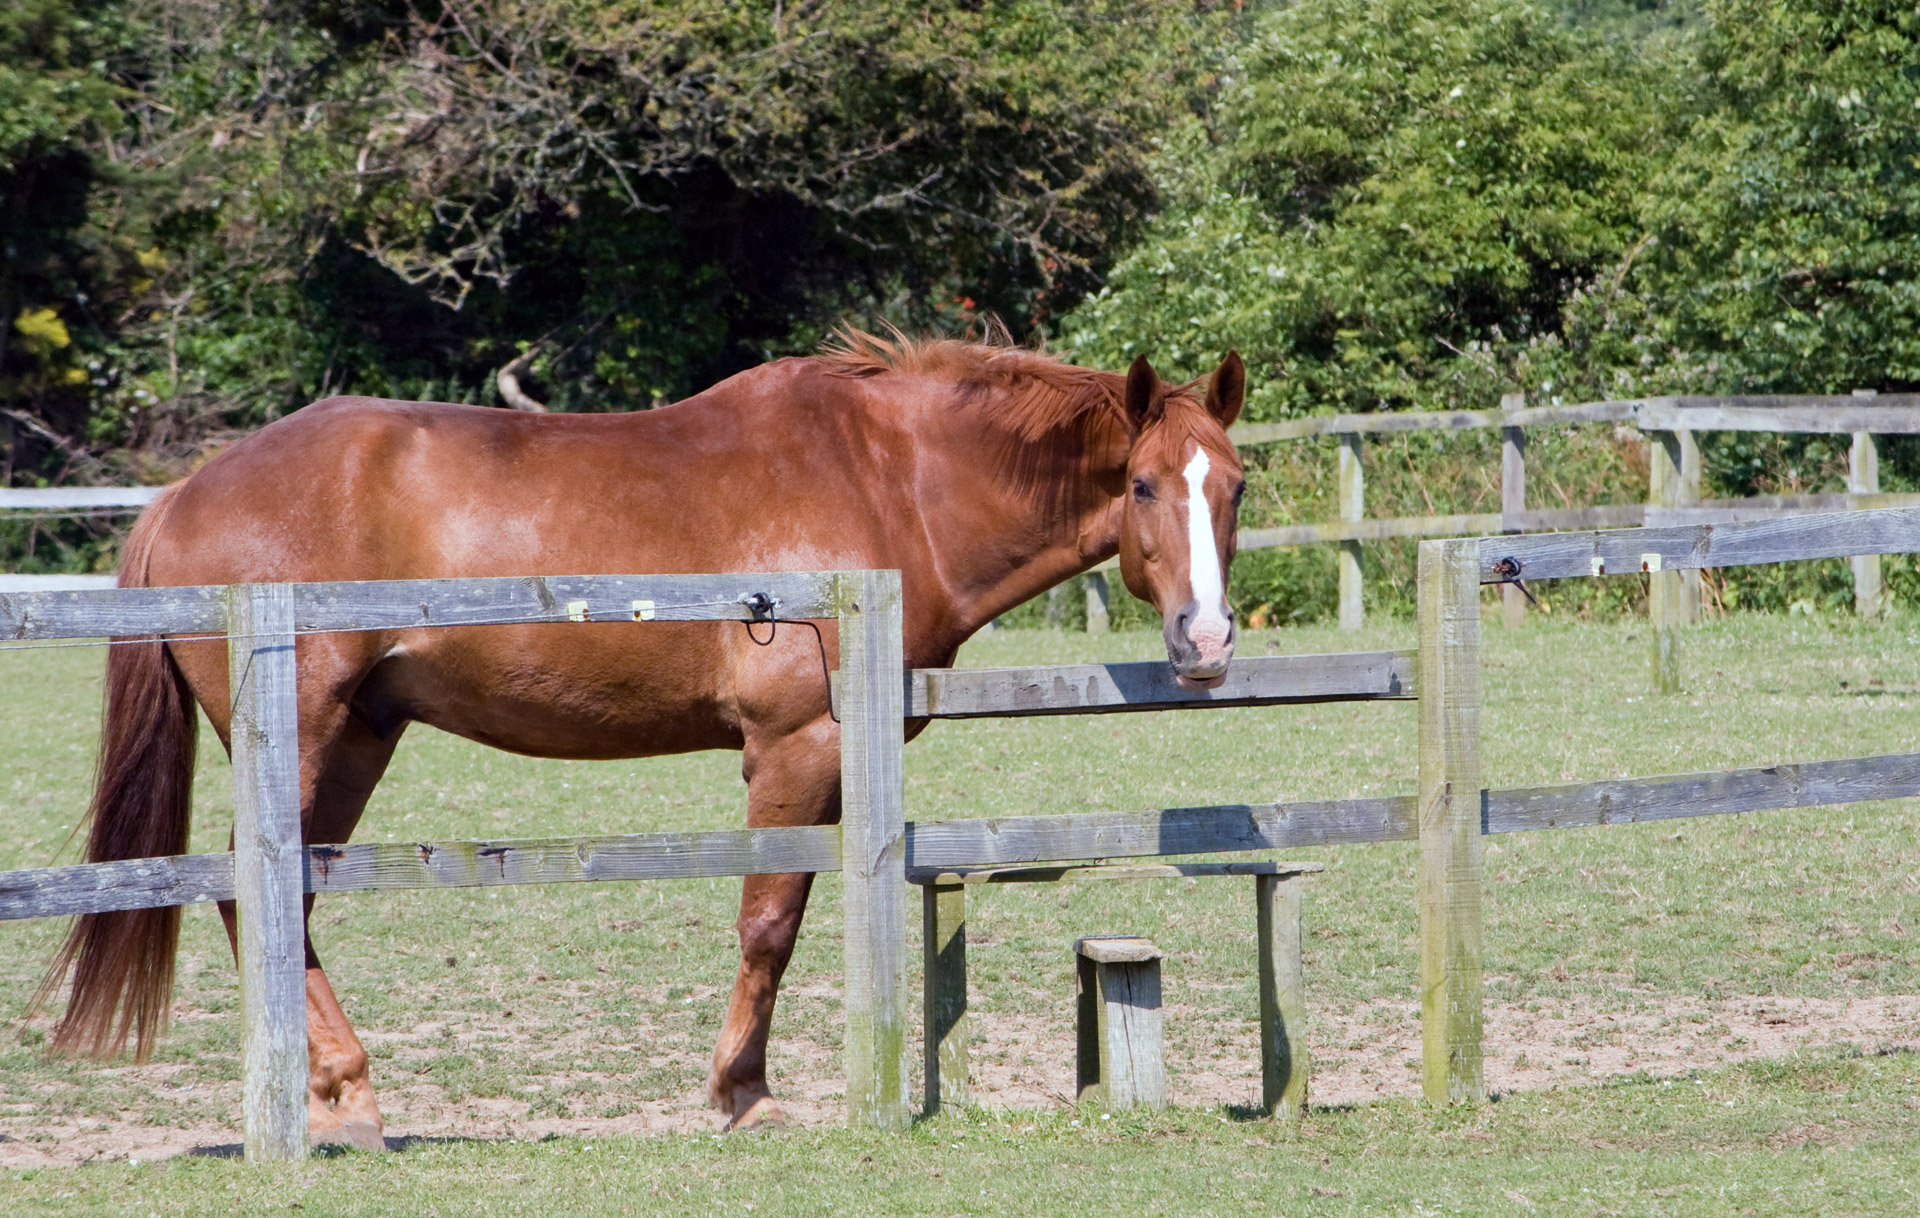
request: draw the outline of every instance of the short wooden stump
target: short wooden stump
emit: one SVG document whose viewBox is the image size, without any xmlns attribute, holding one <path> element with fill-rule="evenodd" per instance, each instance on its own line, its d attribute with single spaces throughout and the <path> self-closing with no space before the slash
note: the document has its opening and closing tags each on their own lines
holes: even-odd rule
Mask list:
<svg viewBox="0 0 1920 1218">
<path fill-rule="evenodd" d="M 1086 937 L 1075 942 L 1077 965 L 1077 1099 L 1115 1113 L 1136 1107 L 1163 1108 L 1166 1104 L 1160 969 L 1161 951 L 1147 939 L 1132 936 Z"/>
<path fill-rule="evenodd" d="M 909 880 L 923 888 L 923 921 L 926 1113 L 970 1103 L 969 1080 L 966 890 L 978 884 L 1041 883 L 1088 880 L 1252 877 L 1256 901 L 1263 1108 L 1283 1119 L 1303 1113 L 1307 1104 L 1308 1062 L 1304 1039 L 1305 995 L 1301 957 L 1301 892 L 1303 878 L 1323 870 L 1323 864 L 1292 862 L 1160 863 L 1073 864 L 957 870 L 909 870 Z M 1079 953 L 1081 1003 L 1099 989 L 1086 982 L 1087 970 L 1098 965 Z M 1153 1010 L 1156 1030 L 1159 1026 L 1158 975 L 1155 971 Z M 1082 1005 L 1081 1029 L 1088 1027 Z"/>
</svg>

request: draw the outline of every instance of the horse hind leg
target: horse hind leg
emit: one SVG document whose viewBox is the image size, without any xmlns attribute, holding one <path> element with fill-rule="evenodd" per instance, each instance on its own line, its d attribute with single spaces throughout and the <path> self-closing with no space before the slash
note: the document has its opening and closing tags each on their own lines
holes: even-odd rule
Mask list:
<svg viewBox="0 0 1920 1218">
<path fill-rule="evenodd" d="M 795 947 L 813 879 L 811 873 L 746 876 L 737 926 L 742 960 L 709 1075 L 708 1102 L 727 1116 L 729 1130 L 784 1123 L 784 1115 L 766 1083 L 766 1053 L 777 990 Z M 749 788 L 749 827 L 829 824 L 840 815 L 839 761 L 835 726 L 823 716 L 816 724 L 766 745 L 748 744 L 745 770 Z"/>
<path fill-rule="evenodd" d="M 305 951 L 309 1062 L 309 1141 L 314 1145 L 339 1145 L 376 1151 L 384 1149 L 384 1126 L 371 1081 L 369 1059 L 334 992 L 312 942 L 310 924 L 314 896 L 305 897 L 308 932 Z M 332 737 L 310 752 L 306 745 L 308 723 L 303 715 L 302 768 L 304 841 L 339 844 L 347 841 L 397 745 L 400 732 L 383 739 L 343 710 L 332 717 L 338 725 L 332 733 L 314 729 L 311 735 Z M 232 903 L 220 904 L 230 939 L 238 932 Z"/>
</svg>

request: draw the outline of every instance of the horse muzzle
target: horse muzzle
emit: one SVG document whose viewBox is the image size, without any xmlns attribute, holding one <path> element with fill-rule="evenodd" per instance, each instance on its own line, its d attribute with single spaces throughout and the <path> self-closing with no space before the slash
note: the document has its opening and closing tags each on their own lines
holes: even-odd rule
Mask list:
<svg viewBox="0 0 1920 1218">
<path fill-rule="evenodd" d="M 1234 649 L 1237 632 L 1231 615 L 1223 605 L 1206 614 L 1199 613 L 1196 603 L 1190 601 L 1165 621 L 1163 636 L 1177 684 L 1184 689 L 1201 690 L 1217 688 L 1223 683 Z"/>
</svg>

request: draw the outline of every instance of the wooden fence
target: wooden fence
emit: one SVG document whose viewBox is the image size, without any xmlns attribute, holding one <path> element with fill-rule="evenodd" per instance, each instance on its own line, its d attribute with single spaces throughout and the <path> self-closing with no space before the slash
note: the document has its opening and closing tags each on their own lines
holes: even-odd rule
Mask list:
<svg viewBox="0 0 1920 1218">
<path fill-rule="evenodd" d="M 753 575 L 603 576 L 161 588 L 0 595 L 0 637 L 19 640 L 176 633 L 226 634 L 234 700 L 235 852 L 0 873 L 0 918 L 35 917 L 235 899 L 240 909 L 244 1150 L 251 1160 L 285 1160 L 307 1154 L 303 892 L 837 869 L 845 872 L 846 958 L 844 993 L 848 1106 L 851 1117 L 896 1128 L 906 1122 L 904 955 L 905 871 L 901 762 L 904 679 L 899 573 L 866 571 Z M 300 844 L 294 644 L 304 632 L 541 623 L 757 620 L 769 604 L 780 617 L 839 620 L 843 820 L 838 827 L 524 842 L 416 844 L 395 849 Z"/>
<path fill-rule="evenodd" d="M 848 1118 L 892 1129 L 906 1125 L 906 871 L 1273 850 L 1395 840 L 1418 841 L 1425 1091 L 1436 1104 L 1482 1098 L 1482 835 L 1920 796 L 1920 753 L 1512 790 L 1484 789 L 1480 763 L 1481 589 L 1516 571 L 1530 581 L 1920 551 L 1920 509 L 1890 509 L 1713 525 L 1422 542 L 1419 557 L 1418 652 L 1238 659 L 1222 689 L 1189 693 L 1169 682 L 1162 663 L 913 672 L 903 669 L 897 572 L 471 580 L 166 589 L 0 596 L 0 633 L 18 640 L 161 632 L 228 633 L 239 713 L 260 730 L 234 733 L 239 852 L 0 873 L 0 920 L 237 898 L 241 904 L 246 1153 L 263 1160 L 305 1154 L 299 893 L 842 870 L 846 895 L 845 980 Z M 299 811 L 294 793 L 293 640 L 300 631 L 578 621 L 753 620 L 752 594 L 775 597 L 782 617 L 839 618 L 841 665 L 835 692 L 842 724 L 843 822 L 839 826 L 479 842 L 293 846 Z M 908 824 L 902 808 L 902 718 L 1064 714 L 1334 701 L 1419 700 L 1416 795 Z"/>
<path fill-rule="evenodd" d="M 1337 439 L 1337 521 L 1239 530 L 1240 550 L 1324 543 L 1338 545 L 1339 623 L 1344 630 L 1364 624 L 1362 542 L 1381 540 L 1738 522 L 1791 515 L 1920 505 L 1920 494 L 1881 494 L 1876 434 L 1920 434 L 1920 394 L 1857 393 L 1841 396 L 1660 397 L 1528 408 L 1523 394 L 1503 397 L 1499 411 L 1427 411 L 1325 416 L 1235 426 L 1229 433 L 1238 447 L 1330 436 Z M 1363 436 L 1500 428 L 1502 439 L 1499 512 L 1376 518 L 1366 517 Z M 1625 422 L 1648 434 L 1651 484 L 1647 502 L 1562 508 L 1528 508 L 1525 461 L 1529 427 Z M 1729 499 L 1701 499 L 1702 471 L 1695 433 L 1706 431 L 1847 434 L 1851 439 L 1847 492 Z M 1698 585 L 1671 573 L 1654 581 L 1649 610 L 1656 627 L 1689 624 L 1699 618 Z M 1878 556 L 1854 558 L 1856 613 L 1877 616 L 1882 601 Z M 1108 620 L 1110 561 L 1088 576 L 1088 629 L 1099 632 Z M 1517 589 L 1506 590 L 1503 610 L 1509 626 L 1520 623 L 1526 602 Z"/>
<path fill-rule="evenodd" d="M 1229 434 L 1239 447 L 1326 436 L 1338 438 L 1337 521 L 1240 530 L 1240 550 L 1315 544 L 1339 545 L 1339 622 L 1344 630 L 1364 624 L 1363 541 L 1734 522 L 1798 514 L 1920 505 L 1920 494 L 1881 494 L 1875 434 L 1920 434 L 1920 395 L 1857 391 L 1851 395 L 1659 397 L 1528 408 L 1523 394 L 1507 395 L 1497 411 L 1418 411 L 1326 416 L 1238 425 Z M 1497 428 L 1501 429 L 1500 512 L 1381 518 L 1366 517 L 1363 436 Z M 1648 502 L 1545 509 L 1526 507 L 1526 452 L 1529 427 L 1624 422 L 1649 434 L 1650 488 Z M 1849 434 L 1851 441 L 1847 492 L 1702 500 L 1700 452 L 1693 436 L 1700 431 Z M 139 511 L 160 492 L 155 487 L 0 488 L 0 510 L 49 514 L 107 514 Z M 1652 582 L 1649 613 L 1657 627 L 1690 624 L 1699 616 L 1698 585 L 1671 573 Z M 1878 556 L 1864 555 L 1854 559 L 1856 613 L 1877 616 L 1882 598 Z M 0 574 L 0 591 L 108 587 L 111 576 L 29 576 Z M 1109 619 L 1109 576 L 1118 560 L 1110 560 L 1089 573 L 1086 584 L 1088 630 L 1103 633 Z M 1518 625 L 1527 602 L 1515 588 L 1503 597 L 1506 621 Z"/>
<path fill-rule="evenodd" d="M 1051 817 L 1037 831 L 1015 822 L 967 822 L 925 827 L 917 848 L 907 835 L 902 806 L 902 723 L 907 717 L 966 718 L 1412 698 L 1412 655 L 1405 652 L 1242 660 L 1217 690 L 1184 691 L 1161 662 L 1026 669 L 905 671 L 897 571 L 684 576 L 597 576 L 133 589 L 0 594 L 0 638 L 24 641 L 172 633 L 227 634 L 235 703 L 236 851 L 0 872 L 0 921 L 235 899 L 240 905 L 245 1146 L 248 1158 L 273 1161 L 305 1153 L 305 1021 L 300 893 L 843 871 L 847 1096 L 849 1119 L 895 1129 L 907 1124 L 905 950 L 906 864 L 916 849 L 935 866 L 965 866 L 1053 858 L 1056 841 L 1116 855 L 1145 854 L 1135 821 L 1109 828 L 1093 817 L 1061 840 Z M 831 691 L 842 723 L 842 823 L 836 826 L 510 840 L 299 846 L 293 639 L 306 632 L 538 623 L 756 620 L 755 595 L 764 595 L 783 619 L 838 619 L 841 662 Z M 1229 822 L 1203 816 L 1197 849 L 1241 849 L 1219 835 Z M 1190 851 L 1181 815 L 1165 814 L 1166 853 Z"/>
</svg>

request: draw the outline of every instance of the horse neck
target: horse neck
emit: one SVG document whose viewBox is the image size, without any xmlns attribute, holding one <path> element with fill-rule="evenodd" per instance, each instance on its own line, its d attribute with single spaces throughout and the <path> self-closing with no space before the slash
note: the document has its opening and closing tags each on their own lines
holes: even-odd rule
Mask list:
<svg viewBox="0 0 1920 1218">
<path fill-rule="evenodd" d="M 925 522 L 956 630 L 963 637 L 1063 580 L 1113 556 L 1118 550 L 1120 491 L 1124 487 L 1127 440 L 1119 423 L 1097 416 L 1058 430 L 1038 442 L 1023 442 L 990 422 L 979 436 L 948 438 L 946 468 L 952 481 L 941 502 L 951 510 L 926 514 Z"/>
</svg>

